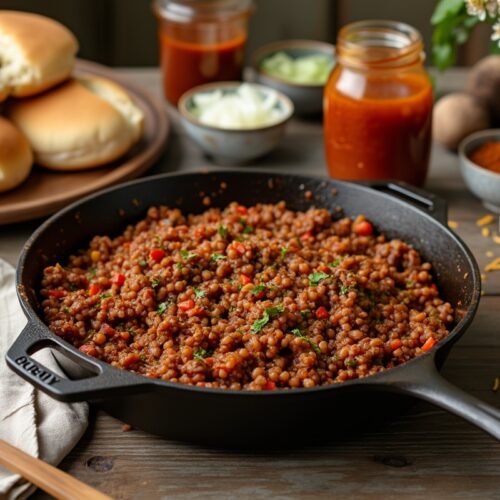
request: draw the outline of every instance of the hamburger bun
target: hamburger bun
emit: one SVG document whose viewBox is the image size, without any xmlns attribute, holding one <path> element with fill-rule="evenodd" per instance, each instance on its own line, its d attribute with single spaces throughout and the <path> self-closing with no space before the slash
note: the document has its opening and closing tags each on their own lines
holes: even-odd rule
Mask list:
<svg viewBox="0 0 500 500">
<path fill-rule="evenodd" d="M 108 80 L 94 76 L 84 76 L 70 80 L 38 96 L 20 100 L 8 101 L 6 108 L 6 114 L 21 130 L 26 136 L 33 149 L 36 163 L 48 168 L 58 170 L 77 170 L 95 167 L 108 163 L 120 157 L 141 137 L 143 125 L 143 113 L 120 86 Z"/>
<path fill-rule="evenodd" d="M 75 61 L 75 56 L 78 49 L 78 42 L 72 33 L 60 23 L 40 15 L 24 12 L 0 10 L 0 59 L 1 63 L 0 80 L 0 94 L 8 93 L 19 97 L 33 95 L 45 90 L 69 77 Z"/>
<path fill-rule="evenodd" d="M 0 117 L 0 192 L 3 192 L 15 188 L 27 178 L 31 170 L 33 162 L 33 155 L 31 149 L 27 140 L 24 136 L 13 124 L 3 117 Z"/>
</svg>

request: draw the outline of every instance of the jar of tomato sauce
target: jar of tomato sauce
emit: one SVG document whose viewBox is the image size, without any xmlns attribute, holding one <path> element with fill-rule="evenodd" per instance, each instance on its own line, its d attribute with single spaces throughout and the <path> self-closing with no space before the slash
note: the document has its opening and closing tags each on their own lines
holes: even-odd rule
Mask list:
<svg viewBox="0 0 500 500">
<path fill-rule="evenodd" d="M 175 104 L 184 92 L 197 85 L 215 81 L 241 80 L 244 58 L 244 48 L 247 38 L 248 20 L 253 10 L 252 0 L 154 0 L 153 9 L 159 22 L 160 61 L 163 74 L 164 94 L 170 103 Z"/>
<path fill-rule="evenodd" d="M 423 66 L 424 56 L 422 39 L 418 31 L 404 23 L 389 21 L 362 21 L 347 25 L 339 31 L 337 42 L 337 65 L 326 84 L 324 96 L 324 136 L 327 163 L 330 175 L 335 178 L 349 180 L 391 179 L 402 180 L 419 187 L 424 183 L 429 164 L 433 99 L 431 82 Z"/>
</svg>

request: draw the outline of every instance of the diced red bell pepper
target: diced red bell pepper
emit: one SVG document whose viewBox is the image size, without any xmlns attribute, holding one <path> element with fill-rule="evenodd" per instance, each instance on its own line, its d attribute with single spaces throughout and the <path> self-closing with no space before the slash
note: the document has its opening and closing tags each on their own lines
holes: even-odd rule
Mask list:
<svg viewBox="0 0 500 500">
<path fill-rule="evenodd" d="M 66 296 L 67 292 L 64 290 L 50 290 L 49 289 L 48 294 L 50 297 L 59 298 Z"/>
<path fill-rule="evenodd" d="M 155 248 L 150 251 L 150 256 L 155 262 L 159 262 L 163 259 L 165 255 L 165 251 L 163 249 L 159 248 Z"/>
<path fill-rule="evenodd" d="M 326 319 L 329 317 L 329 313 L 328 312 L 324 306 L 320 306 L 316 311 L 315 314 L 317 319 Z"/>
<path fill-rule="evenodd" d="M 266 390 L 275 390 L 276 388 L 276 384 L 272 381 L 267 381 L 264 386 L 263 388 Z"/>
<path fill-rule="evenodd" d="M 241 255 L 244 255 L 246 251 L 246 248 L 241 242 L 235 241 L 232 244 L 234 249 Z"/>
<path fill-rule="evenodd" d="M 189 310 L 194 308 L 195 307 L 195 303 L 194 300 L 190 299 L 188 299 L 184 301 L 178 303 L 178 308 L 183 311 L 189 311 Z"/>
<path fill-rule="evenodd" d="M 303 241 L 308 241 L 313 239 L 314 237 L 312 230 L 309 230 L 307 231 L 301 235 L 300 240 Z"/>
<path fill-rule="evenodd" d="M 88 291 L 88 295 L 90 296 L 94 296 L 100 293 L 102 289 L 101 288 L 98 284 L 94 283 L 92 283 L 89 287 Z"/>
<path fill-rule="evenodd" d="M 429 337 L 426 341 L 422 347 L 422 351 L 427 352 L 432 349 L 432 347 L 436 344 L 436 340 L 432 337 Z"/>
<path fill-rule="evenodd" d="M 241 205 L 237 206 L 236 210 L 239 215 L 247 215 L 248 211 L 246 207 Z"/>
<path fill-rule="evenodd" d="M 240 282 L 242 285 L 246 285 L 252 282 L 251 278 L 246 275 L 247 274 L 241 273 L 240 276 Z"/>
<path fill-rule="evenodd" d="M 398 349 L 401 347 L 402 343 L 400 339 L 393 339 L 390 344 L 391 348 L 393 351 Z"/>
<path fill-rule="evenodd" d="M 115 274 L 112 280 L 112 283 L 117 284 L 115 285 L 122 286 L 124 283 L 126 278 L 124 277 L 126 276 L 120 273 L 116 273 L 118 274 Z"/>
<path fill-rule="evenodd" d="M 373 234 L 373 225 L 369 222 L 365 220 L 366 221 L 361 221 L 353 225 L 353 231 L 357 234 L 361 236 L 369 236 Z"/>
</svg>

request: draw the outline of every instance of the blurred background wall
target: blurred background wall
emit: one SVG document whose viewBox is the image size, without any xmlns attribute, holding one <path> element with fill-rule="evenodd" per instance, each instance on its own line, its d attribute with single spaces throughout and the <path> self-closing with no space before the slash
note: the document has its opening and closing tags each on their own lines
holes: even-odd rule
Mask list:
<svg viewBox="0 0 500 500">
<path fill-rule="evenodd" d="M 80 57 L 89 59 L 113 66 L 153 66 L 157 64 L 158 56 L 156 33 L 156 21 L 152 13 L 150 0 L 0 0 L 0 8 L 33 11 L 58 19 L 75 33 L 81 44 Z M 338 28 L 350 21 L 370 18 L 395 19 L 407 22 L 419 29 L 424 38 L 428 55 L 430 51 L 431 31 L 430 18 L 437 0 L 255 0 L 257 8 L 251 21 L 250 36 L 247 53 L 266 42 L 289 38 L 309 38 L 334 42 Z M 474 63 L 487 52 L 489 32 L 484 29 L 475 32 L 473 37 L 460 54 L 459 63 L 465 65 Z"/>
</svg>

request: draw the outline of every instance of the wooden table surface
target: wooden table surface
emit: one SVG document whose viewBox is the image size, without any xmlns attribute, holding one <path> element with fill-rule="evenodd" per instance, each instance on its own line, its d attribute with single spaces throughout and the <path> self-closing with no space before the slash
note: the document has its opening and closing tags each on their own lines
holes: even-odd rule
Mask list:
<svg viewBox="0 0 500 500">
<path fill-rule="evenodd" d="M 83 438 L 61 464 L 61 468 L 87 483 L 116 498 L 343 498 L 455 498 L 500 499 L 500 443 L 457 417 L 423 402 L 418 402 L 407 414 L 396 416 L 382 427 L 370 432 L 363 430 L 341 442 L 306 448 L 261 452 L 233 451 L 193 446 L 161 439 L 138 430 L 123 432 L 121 422 L 92 408 L 89 428 Z M 487 274 L 480 306 L 473 324 L 454 348 L 442 371 L 448 380 L 492 405 L 500 407 L 500 392 L 492 392 L 493 379 L 500 375 L 500 272 Z M 482 235 L 475 221 L 488 212 L 466 189 L 459 174 L 456 156 L 436 147 L 433 151 L 431 169 L 426 188 L 446 199 L 449 204 L 449 219 L 458 222 L 457 232 L 472 249 L 481 267 L 500 254 L 500 246 Z M 281 147 L 255 166 L 281 171 L 325 175 L 321 121 L 295 121 L 291 123 Z M 149 173 L 195 169 L 211 165 L 180 129 L 174 110 L 168 109 L 174 127 L 165 156 Z M 0 227 L 0 256 L 15 264 L 23 243 L 40 222 L 38 221 Z M 160 76 L 156 69 L 119 69 L 121 75 L 149 89 L 154 95 L 161 96 Z M 442 90 L 453 90 L 462 86 L 465 74 L 463 70 L 454 70 L 441 79 Z M 499 232 L 498 220 L 489 227 L 493 231 Z M 43 494 L 37 493 L 36 498 L 46 498 Z"/>
</svg>

